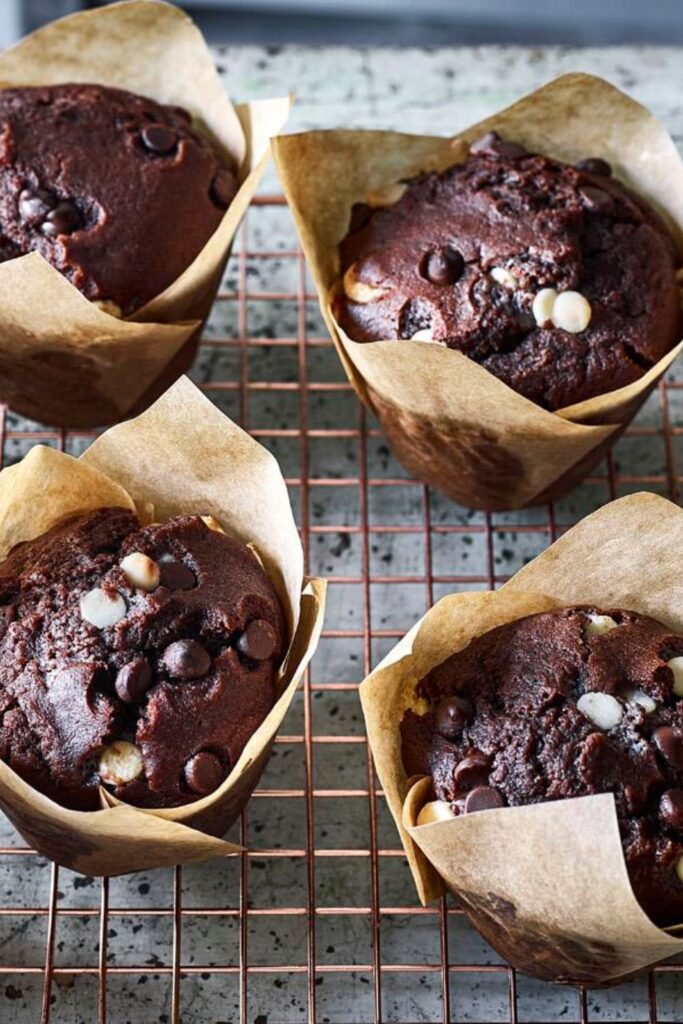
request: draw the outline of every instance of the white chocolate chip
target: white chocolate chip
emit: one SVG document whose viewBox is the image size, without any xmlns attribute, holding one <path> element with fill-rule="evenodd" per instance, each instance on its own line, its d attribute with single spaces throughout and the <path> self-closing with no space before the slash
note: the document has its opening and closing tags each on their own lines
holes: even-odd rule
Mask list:
<svg viewBox="0 0 683 1024">
<path fill-rule="evenodd" d="M 123 785 L 139 777 L 143 769 L 143 764 L 140 750 L 132 743 L 122 740 L 117 740 L 101 752 L 99 766 L 99 773 L 102 781 L 114 786 Z"/>
<path fill-rule="evenodd" d="M 626 700 L 639 706 L 648 714 L 656 711 L 657 703 L 653 698 L 642 690 L 637 689 L 627 692 L 625 695 Z"/>
<path fill-rule="evenodd" d="M 493 267 L 489 272 L 492 279 L 502 286 L 511 289 L 517 288 L 518 284 L 517 278 L 507 269 L 500 267 Z"/>
<path fill-rule="evenodd" d="M 558 295 L 553 305 L 552 320 L 555 327 L 573 334 L 579 333 L 586 329 L 591 319 L 591 307 L 587 300 L 577 291 L 565 291 Z"/>
<path fill-rule="evenodd" d="M 434 342 L 433 334 L 431 328 L 424 328 L 419 330 L 412 336 L 410 340 L 414 341 L 427 342 Z"/>
<path fill-rule="evenodd" d="M 681 883 L 683 883 L 683 855 L 678 858 L 676 865 L 676 872 Z"/>
<path fill-rule="evenodd" d="M 154 590 L 159 586 L 160 576 L 160 569 L 158 564 L 148 556 L 141 552 L 136 551 L 126 556 L 120 563 L 120 567 L 123 571 L 130 586 L 150 592 Z"/>
<path fill-rule="evenodd" d="M 106 299 L 104 300 L 92 300 L 92 304 L 100 310 L 105 313 L 116 318 L 122 318 L 123 314 L 119 305 L 111 300 Z"/>
<path fill-rule="evenodd" d="M 447 803 L 441 800 L 435 800 L 425 804 L 420 811 L 418 815 L 416 824 L 419 826 L 429 824 L 434 822 L 448 820 L 456 817 Z"/>
<path fill-rule="evenodd" d="M 586 618 L 588 621 L 585 628 L 585 636 L 589 637 L 604 634 L 618 627 L 618 623 L 610 616 L 594 614 L 587 614 Z"/>
<path fill-rule="evenodd" d="M 683 656 L 677 656 L 670 659 L 666 663 L 671 670 L 674 678 L 673 687 L 674 694 L 678 697 L 683 697 Z"/>
<path fill-rule="evenodd" d="M 369 191 L 366 197 L 366 203 L 372 207 L 385 207 L 393 205 L 401 199 L 407 187 L 406 183 L 397 182 L 393 182 Z"/>
<path fill-rule="evenodd" d="M 114 625 L 126 617 L 127 607 L 125 599 L 118 593 L 112 596 L 101 588 L 94 588 L 80 597 L 80 610 L 82 618 L 98 628 L 103 629 Z"/>
<path fill-rule="evenodd" d="M 219 522 L 211 515 L 200 516 L 202 520 L 208 528 L 216 532 L 221 533 L 225 535 L 225 531 Z"/>
<path fill-rule="evenodd" d="M 620 723 L 623 714 L 622 705 L 611 695 L 600 691 L 584 693 L 577 702 L 577 709 L 598 728 L 606 731 L 615 727 Z"/>
<path fill-rule="evenodd" d="M 552 322 L 554 305 L 558 295 L 557 291 L 552 288 L 544 288 L 539 291 L 534 298 L 532 305 L 532 312 L 536 322 L 539 327 L 543 327 L 550 322 Z"/>
<path fill-rule="evenodd" d="M 356 273 L 356 264 L 354 263 L 346 271 L 343 278 L 343 288 L 346 295 L 350 300 L 359 304 L 367 304 L 380 298 L 385 294 L 385 290 L 365 283 L 359 280 Z"/>
</svg>

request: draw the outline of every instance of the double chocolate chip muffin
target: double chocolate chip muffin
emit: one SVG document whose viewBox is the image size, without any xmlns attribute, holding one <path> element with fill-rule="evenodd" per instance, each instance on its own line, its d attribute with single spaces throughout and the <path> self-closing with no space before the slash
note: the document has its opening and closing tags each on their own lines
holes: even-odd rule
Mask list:
<svg viewBox="0 0 683 1024">
<path fill-rule="evenodd" d="M 437 800 L 423 808 L 417 824 L 484 810 L 610 792 L 614 794 L 626 864 L 636 898 L 654 922 L 661 926 L 683 923 L 683 639 L 657 621 L 631 611 L 575 607 L 519 619 L 483 634 L 430 672 L 417 686 L 417 696 L 429 704 L 427 712 L 406 711 L 401 724 L 404 767 L 408 775 L 431 775 Z"/>
<path fill-rule="evenodd" d="M 216 229 L 237 190 L 235 168 L 226 166 L 208 141 L 193 128 L 190 114 L 181 107 L 163 106 L 153 100 L 118 89 L 91 84 L 68 84 L 0 90 L 0 262 L 37 251 L 89 299 L 116 316 L 127 315 L 166 289 L 191 263 Z"/>
<path fill-rule="evenodd" d="M 287 644 L 284 616 L 276 591 L 253 552 L 196 516 L 187 515 L 142 528 L 133 512 L 118 508 L 108 508 L 69 520 L 38 539 L 18 546 L 0 566 L 0 757 L 30 784 L 68 808 L 98 809 L 100 784 L 128 803 L 151 808 L 184 804 L 214 791 L 225 778 L 252 734 L 268 714 L 277 697 L 277 672 Z"/>
<path fill-rule="evenodd" d="M 445 345 L 470 357 L 520 394 L 547 409 L 555 410 L 626 385 L 640 377 L 672 348 L 680 336 L 680 297 L 675 275 L 677 253 L 665 225 L 647 203 L 611 176 L 611 168 L 603 159 L 589 158 L 573 166 L 533 153 L 491 132 L 472 145 L 467 160 L 441 173 L 427 173 L 374 192 L 353 207 L 349 230 L 339 247 L 342 286 L 334 305 L 340 325 L 355 342 L 408 339 Z"/>
</svg>

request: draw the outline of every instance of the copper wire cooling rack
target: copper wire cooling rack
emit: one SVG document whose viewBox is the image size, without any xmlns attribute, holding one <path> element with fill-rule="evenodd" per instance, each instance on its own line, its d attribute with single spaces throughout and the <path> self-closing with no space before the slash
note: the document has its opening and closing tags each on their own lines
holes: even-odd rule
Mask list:
<svg viewBox="0 0 683 1024">
<path fill-rule="evenodd" d="M 245 223 L 192 376 L 213 400 L 276 454 L 288 480 L 309 569 L 330 579 L 329 613 L 318 654 L 275 747 L 271 765 L 234 835 L 249 851 L 225 861 L 104 880 L 84 879 L 39 859 L 6 824 L 0 839 L 0 1020 L 69 1024 L 88 1022 L 258 1024 L 459 1021 L 671 1021 L 683 1019 L 682 964 L 667 964 L 613 991 L 589 992 L 546 985 L 516 974 L 474 933 L 456 906 L 446 901 L 424 910 L 417 903 L 399 842 L 374 776 L 356 694 L 359 681 L 435 599 L 452 590 L 496 587 L 585 513 L 624 493 L 647 488 L 677 499 L 683 423 L 683 385 L 670 374 L 600 470 L 560 503 L 519 513 L 485 515 L 456 506 L 408 478 L 349 386 L 322 324 L 288 212 L 279 196 L 258 199 Z M 94 434 L 45 429 L 4 412 L 0 429 L 4 462 L 17 461 L 33 443 L 49 443 L 78 455 Z"/>
</svg>

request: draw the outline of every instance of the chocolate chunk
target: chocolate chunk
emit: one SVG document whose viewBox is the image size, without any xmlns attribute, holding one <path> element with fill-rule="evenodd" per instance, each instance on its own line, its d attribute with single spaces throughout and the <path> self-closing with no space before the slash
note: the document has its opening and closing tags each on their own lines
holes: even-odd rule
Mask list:
<svg viewBox="0 0 683 1024">
<path fill-rule="evenodd" d="M 482 137 L 471 144 L 469 148 L 471 154 L 476 154 L 498 158 L 511 159 L 523 157 L 528 155 L 528 151 L 520 144 L 513 141 L 508 141 L 501 139 L 497 132 L 493 131 L 487 133 Z"/>
<path fill-rule="evenodd" d="M 232 201 L 237 191 L 234 175 L 228 170 L 224 168 L 217 172 L 212 181 L 210 188 L 210 195 L 214 203 L 221 208 L 227 209 Z"/>
<path fill-rule="evenodd" d="M 613 208 L 613 204 L 612 197 L 607 193 L 601 189 L 591 186 L 585 186 L 580 189 L 580 193 L 584 203 L 588 209 L 600 213 L 605 213 L 610 212 Z"/>
<path fill-rule="evenodd" d="M 664 792 L 660 798 L 659 809 L 659 815 L 664 824 L 676 831 L 683 832 L 683 789 L 677 788 L 673 788 Z"/>
<path fill-rule="evenodd" d="M 140 702 L 150 687 L 152 680 L 151 667 L 145 658 L 140 657 L 133 660 L 120 669 L 115 679 L 115 689 L 122 702 L 131 704 Z"/>
<path fill-rule="evenodd" d="M 19 196 L 18 207 L 20 218 L 23 223 L 31 226 L 41 223 L 50 211 L 55 207 L 57 200 L 52 194 L 42 189 L 24 189 Z"/>
<path fill-rule="evenodd" d="M 683 770 L 683 731 L 669 726 L 662 726 L 655 730 L 653 736 L 653 740 L 660 754 L 672 767 Z"/>
<path fill-rule="evenodd" d="M 421 272 L 423 277 L 436 285 L 451 285 L 457 282 L 463 273 L 465 264 L 461 253 L 452 247 L 447 246 L 430 252 L 423 258 Z"/>
<path fill-rule="evenodd" d="M 166 155 L 173 151 L 177 145 L 178 137 L 176 132 L 164 125 L 152 124 L 142 129 L 139 135 L 144 146 L 148 151 L 158 155 Z"/>
<path fill-rule="evenodd" d="M 72 233 L 81 226 L 81 216 L 75 205 L 69 201 L 58 202 L 58 205 L 48 213 L 41 226 L 41 231 L 44 236 L 53 238 L 59 235 Z"/>
<path fill-rule="evenodd" d="M 168 590 L 183 591 L 191 589 L 196 586 L 197 580 L 193 571 L 183 563 L 173 560 L 171 561 L 160 561 L 160 586 L 167 588 Z"/>
<path fill-rule="evenodd" d="M 458 763 L 454 770 L 454 781 L 461 790 L 471 789 L 487 783 L 490 767 L 490 758 L 479 750 L 473 750 Z"/>
<path fill-rule="evenodd" d="M 586 158 L 576 162 L 575 167 L 588 173 L 594 175 L 606 177 L 610 177 L 612 173 L 611 165 L 606 161 L 600 158 Z"/>
<path fill-rule="evenodd" d="M 435 710 L 434 727 L 439 734 L 449 740 L 454 740 L 461 734 L 471 716 L 472 706 L 469 701 L 457 696 L 453 696 L 440 701 Z"/>
<path fill-rule="evenodd" d="M 204 647 L 194 639 L 184 639 L 171 643 L 165 650 L 161 659 L 161 665 L 171 676 L 184 680 L 197 679 L 207 674 L 211 666 L 211 657 Z"/>
<path fill-rule="evenodd" d="M 226 774 L 224 767 L 219 757 L 209 751 L 201 751 L 196 754 L 186 763 L 184 771 L 186 783 L 193 792 L 203 795 L 213 792 L 223 780 Z"/>
<path fill-rule="evenodd" d="M 465 814 L 503 806 L 503 799 L 497 790 L 489 786 L 483 785 L 472 789 L 468 794 L 464 806 L 464 810 Z"/>
<path fill-rule="evenodd" d="M 249 623 L 238 639 L 236 645 L 239 652 L 245 656 L 256 661 L 264 661 L 272 657 L 277 647 L 277 635 L 272 625 L 264 619 L 257 619 Z"/>
</svg>

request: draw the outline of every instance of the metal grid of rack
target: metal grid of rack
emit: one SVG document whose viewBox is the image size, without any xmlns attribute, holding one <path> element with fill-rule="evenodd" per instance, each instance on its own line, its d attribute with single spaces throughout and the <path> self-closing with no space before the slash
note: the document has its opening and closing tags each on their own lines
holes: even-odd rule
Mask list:
<svg viewBox="0 0 683 1024">
<path fill-rule="evenodd" d="M 417 904 L 396 835 L 374 775 L 357 700 L 358 682 L 434 600 L 453 589 L 494 588 L 580 517 L 617 495 L 646 488 L 677 498 L 680 476 L 676 463 L 683 434 L 683 384 L 670 373 L 599 471 L 560 503 L 519 513 L 491 515 L 461 509 L 408 478 L 389 453 L 380 431 L 354 396 L 317 314 L 317 305 L 282 197 L 262 196 L 248 215 L 192 375 L 210 397 L 278 456 L 290 488 L 309 570 L 330 578 L 329 612 L 320 648 L 277 743 L 270 767 L 234 835 L 248 851 L 225 861 L 109 880 L 81 879 L 38 858 L 6 825 L 0 835 L 0 1019 L 60 1024 L 81 1022 L 253 1022 L 257 1024 L 443 1021 L 660 1021 L 680 1019 L 682 963 L 659 966 L 642 978 L 605 994 L 558 988 L 523 978 L 496 957 L 449 900 L 425 909 Z M 0 430 L 4 462 L 16 461 L 34 443 L 52 444 L 78 455 L 94 435 L 45 429 L 3 411 Z"/>
</svg>

